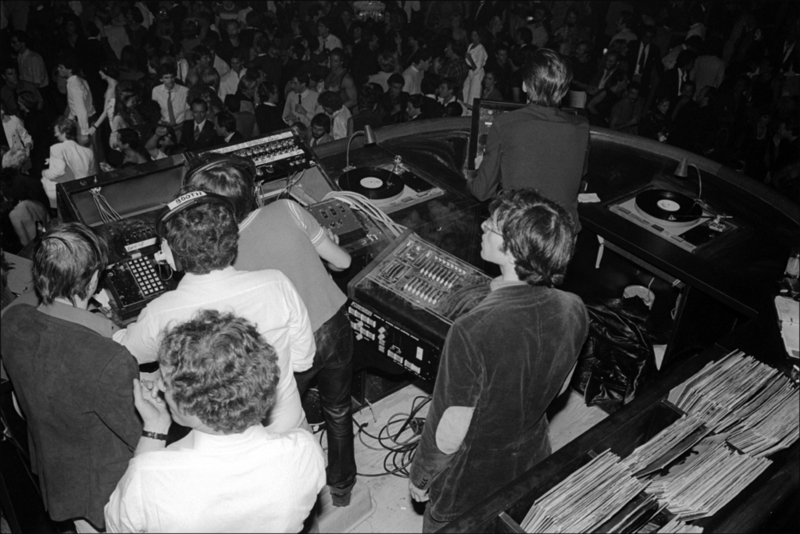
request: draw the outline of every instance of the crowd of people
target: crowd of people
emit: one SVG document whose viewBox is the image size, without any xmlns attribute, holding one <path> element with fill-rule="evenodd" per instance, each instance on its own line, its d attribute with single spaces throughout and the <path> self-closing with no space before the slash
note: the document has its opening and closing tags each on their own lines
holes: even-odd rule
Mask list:
<svg viewBox="0 0 800 534">
<path fill-rule="evenodd" d="M 647 137 L 705 155 L 791 195 L 798 191 L 798 96 L 800 85 L 797 8 L 790 2 L 743 2 L 429 1 L 387 2 L 379 18 L 357 13 L 353 2 L 95 1 L 63 1 L 2 2 L 2 107 L 4 168 L 4 250 L 15 250 L 28 242 L 31 229 L 12 224 L 5 215 L 15 207 L 19 218 L 41 217 L 55 205 L 55 183 L 102 171 L 142 163 L 182 152 L 236 143 L 293 125 L 313 146 L 345 137 L 363 128 L 438 117 L 469 115 L 474 98 L 525 103 L 521 67 L 532 52 L 546 46 L 569 60 L 575 78 L 561 106 L 584 108 L 592 124 Z M 15 174 L 41 180 L 42 191 Z"/>
</svg>

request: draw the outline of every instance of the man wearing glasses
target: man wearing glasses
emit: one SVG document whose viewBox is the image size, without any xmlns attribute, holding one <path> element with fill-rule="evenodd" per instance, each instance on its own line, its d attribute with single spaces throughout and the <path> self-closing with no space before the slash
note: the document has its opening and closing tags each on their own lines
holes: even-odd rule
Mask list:
<svg viewBox="0 0 800 534">
<path fill-rule="evenodd" d="M 424 517 L 423 532 L 432 532 L 450 522 L 550 454 L 546 408 L 566 387 L 588 331 L 588 316 L 580 297 L 553 288 L 562 282 L 574 249 L 576 233 L 571 215 L 561 206 L 531 189 L 503 190 L 490 206 L 491 218 L 483 223 L 481 257 L 499 266 L 502 274 L 491 283 L 491 292 L 480 304 L 454 322 L 445 342 L 430 410 L 409 476 L 409 488 L 415 501 L 429 501 Z"/>
</svg>

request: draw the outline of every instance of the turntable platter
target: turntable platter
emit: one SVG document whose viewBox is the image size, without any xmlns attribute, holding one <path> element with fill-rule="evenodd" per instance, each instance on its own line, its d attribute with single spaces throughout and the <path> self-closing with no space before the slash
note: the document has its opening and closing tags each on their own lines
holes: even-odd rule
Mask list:
<svg viewBox="0 0 800 534">
<path fill-rule="evenodd" d="M 635 198 L 635 205 L 638 212 L 643 216 L 660 225 L 676 227 L 692 226 L 703 214 L 702 207 L 690 197 L 680 193 L 663 189 L 651 189 L 639 193 Z"/>
<path fill-rule="evenodd" d="M 369 167 L 350 170 L 341 175 L 339 179 L 339 185 L 344 190 L 355 192 L 375 201 L 381 201 L 391 200 L 402 195 L 404 188 L 404 183 L 400 176 L 388 170 L 374 167 Z"/>
</svg>

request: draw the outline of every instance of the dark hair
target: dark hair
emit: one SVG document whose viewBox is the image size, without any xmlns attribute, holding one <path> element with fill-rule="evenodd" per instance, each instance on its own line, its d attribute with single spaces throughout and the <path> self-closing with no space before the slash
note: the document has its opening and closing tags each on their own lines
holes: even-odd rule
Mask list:
<svg viewBox="0 0 800 534">
<path fill-rule="evenodd" d="M 525 45 L 531 45 L 533 37 L 532 31 L 528 27 L 523 26 L 517 30 L 519 38 L 523 43 Z"/>
<path fill-rule="evenodd" d="M 115 80 L 119 80 L 119 70 L 116 62 L 108 61 L 102 64 L 99 68 L 100 72 L 101 71 L 111 78 Z"/>
<path fill-rule="evenodd" d="M 57 65 L 63 65 L 64 67 L 72 72 L 72 74 L 77 74 L 80 66 L 79 61 L 75 53 L 69 52 L 62 52 L 58 58 Z"/>
<path fill-rule="evenodd" d="M 225 96 L 224 105 L 225 109 L 231 113 L 236 113 L 240 112 L 241 108 L 241 98 L 234 94 L 229 94 Z"/>
<path fill-rule="evenodd" d="M 446 105 L 444 108 L 444 116 L 449 117 L 459 117 L 463 115 L 463 108 L 459 101 L 455 100 Z"/>
<path fill-rule="evenodd" d="M 10 69 L 14 70 L 18 76 L 19 72 L 18 65 L 14 63 L 10 62 L 3 64 L 1 71 L 4 76 L 5 72 Z"/>
<path fill-rule="evenodd" d="M 182 194 L 194 191 L 204 191 L 214 193 L 227 198 L 231 201 L 234 207 L 236 222 L 241 223 L 256 206 L 253 176 L 234 165 L 218 165 L 202 171 L 193 173 L 182 190 Z"/>
<path fill-rule="evenodd" d="M 430 52 L 427 48 L 420 48 L 409 58 L 408 63 L 410 65 L 416 64 L 422 61 L 430 60 L 432 56 Z"/>
<path fill-rule="evenodd" d="M 447 42 L 450 44 L 454 54 L 457 58 L 462 59 L 466 53 L 467 47 L 463 42 L 459 41 L 451 41 L 453 40 Z"/>
<path fill-rule="evenodd" d="M 323 127 L 326 133 L 330 133 L 331 125 L 331 119 L 327 114 L 323 113 L 318 113 L 312 118 L 311 123 L 312 126 L 318 126 Z"/>
<path fill-rule="evenodd" d="M 164 334 L 159 345 L 158 356 L 164 381 L 176 405 L 185 413 L 196 416 L 206 425 L 218 432 L 225 434 L 241 433 L 251 426 L 259 425 L 275 402 L 280 373 L 276 352 L 259 332 L 255 324 L 232 314 L 213 310 L 201 310 L 190 320 L 168 329 Z"/>
<path fill-rule="evenodd" d="M 208 111 L 208 103 L 204 100 L 201 98 L 195 98 L 195 99 L 191 101 L 191 103 L 190 107 L 194 107 L 196 105 L 201 105 L 206 109 L 204 110 Z"/>
<path fill-rule="evenodd" d="M 262 34 L 254 43 L 255 47 L 263 53 L 266 53 L 269 49 L 271 44 L 271 40 L 268 35 Z"/>
<path fill-rule="evenodd" d="M 159 65 L 158 70 L 158 75 L 159 79 L 166 75 L 177 76 L 177 65 L 173 62 L 167 62 Z"/>
<path fill-rule="evenodd" d="M 623 25 L 628 29 L 632 28 L 634 21 L 633 13 L 629 11 L 623 11 L 620 15 L 620 19 Z"/>
<path fill-rule="evenodd" d="M 677 57 L 675 64 L 675 66 L 682 69 L 690 63 L 695 60 L 697 56 L 695 52 L 689 49 L 685 49 L 680 52 Z"/>
<path fill-rule="evenodd" d="M 217 124 L 220 128 L 224 128 L 229 134 L 236 131 L 236 120 L 232 114 L 228 112 L 221 112 L 216 115 L 216 120 Z"/>
<path fill-rule="evenodd" d="M 421 94 L 416 94 L 408 96 L 407 103 L 411 103 L 413 107 L 418 109 L 422 109 L 423 104 L 423 99 L 428 98 Z"/>
<path fill-rule="evenodd" d="M 390 75 L 387 81 L 387 86 L 396 85 L 396 84 L 405 85 L 405 80 L 403 76 L 401 74 L 397 73 L 392 73 L 394 74 Z"/>
<path fill-rule="evenodd" d="M 141 140 L 138 132 L 131 128 L 120 128 L 117 132 L 119 140 L 120 145 L 128 145 L 131 149 L 136 150 L 140 147 Z"/>
<path fill-rule="evenodd" d="M 367 83 L 362 86 L 358 92 L 358 110 L 373 110 L 378 101 L 379 97 L 382 92 L 380 88 L 376 92 L 375 84 Z"/>
<path fill-rule="evenodd" d="M 212 271 L 224 269 L 233 263 L 238 251 L 238 227 L 233 213 L 229 208 L 220 204 L 202 203 L 182 210 L 166 222 L 166 239 L 173 253 L 177 256 L 187 272 L 194 274 L 207 274 Z"/>
<path fill-rule="evenodd" d="M 575 246 L 576 234 L 572 217 L 561 205 L 543 196 L 533 189 L 510 189 L 501 191 L 489 207 L 498 229 L 504 240 L 502 250 L 511 254 L 515 261 L 515 271 L 519 278 L 531 285 L 555 286 L 562 283 Z"/>
<path fill-rule="evenodd" d="M 20 30 L 16 30 L 11 33 L 10 39 L 16 38 L 20 43 L 24 43 L 26 46 L 30 44 L 30 39 L 28 35 L 25 31 Z"/>
<path fill-rule="evenodd" d="M 346 55 L 343 49 L 339 47 L 332 49 L 329 53 L 329 57 L 336 56 L 337 56 L 343 61 L 347 60 L 346 59 Z"/>
<path fill-rule="evenodd" d="M 212 53 L 210 49 L 203 45 L 199 45 L 194 47 L 191 51 L 191 57 L 194 62 L 199 62 L 200 59 L 205 56 L 211 57 Z"/>
<path fill-rule="evenodd" d="M 456 97 L 458 97 L 458 90 L 460 86 L 454 78 L 448 77 L 441 80 L 440 85 L 444 84 L 451 90 Z"/>
<path fill-rule="evenodd" d="M 308 85 L 310 78 L 309 69 L 304 67 L 297 72 L 293 77 L 293 78 L 297 79 L 298 83 Z"/>
<path fill-rule="evenodd" d="M 641 84 L 638 82 L 632 82 L 628 84 L 627 89 L 628 90 L 634 90 L 641 91 Z"/>
<path fill-rule="evenodd" d="M 343 107 L 344 103 L 339 93 L 332 91 L 324 91 L 319 95 L 318 100 L 318 105 L 324 108 L 328 108 L 334 111 L 337 111 Z"/>
<path fill-rule="evenodd" d="M 98 236 L 88 227 L 81 223 L 71 222 L 60 224 L 47 231 L 35 249 L 34 255 L 33 274 L 35 290 L 44 304 L 50 304 L 57 298 L 66 298 L 75 303 L 75 298 L 85 299 L 90 296 L 88 292 L 92 277 L 95 273 L 100 274 L 106 266 L 108 259 L 107 245 L 103 239 Z"/>
<path fill-rule="evenodd" d="M 268 101 L 273 95 L 278 94 L 278 90 L 276 84 L 270 81 L 265 81 L 260 84 L 258 88 L 258 93 L 262 101 Z"/>
<path fill-rule="evenodd" d="M 523 67 L 523 78 L 530 93 L 529 97 L 532 101 L 545 106 L 557 106 L 568 90 L 573 77 L 571 66 L 555 52 L 549 49 L 541 48 L 532 53 Z"/>
<path fill-rule="evenodd" d="M 63 116 L 56 121 L 55 125 L 58 130 L 65 135 L 66 138 L 72 140 L 76 140 L 78 133 L 78 125 L 75 120 L 65 116 Z"/>
<path fill-rule="evenodd" d="M 609 78 L 605 85 L 605 88 L 610 88 L 618 84 L 623 80 L 630 79 L 627 73 L 621 70 L 617 69 L 612 74 Z"/>
</svg>

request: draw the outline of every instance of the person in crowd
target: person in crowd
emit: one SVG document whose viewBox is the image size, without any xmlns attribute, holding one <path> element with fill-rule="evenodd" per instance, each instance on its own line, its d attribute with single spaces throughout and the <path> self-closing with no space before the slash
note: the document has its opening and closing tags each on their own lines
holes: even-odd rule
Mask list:
<svg viewBox="0 0 800 534">
<path fill-rule="evenodd" d="M 18 111 L 18 115 L 24 122 L 25 128 L 28 132 L 33 140 L 39 140 L 35 142 L 29 155 L 30 169 L 34 175 L 39 175 L 44 167 L 44 165 L 49 153 L 49 147 L 46 141 L 52 131 L 49 124 L 48 115 L 44 110 L 37 109 L 41 100 L 34 93 L 25 91 L 19 94 L 17 99 Z"/>
<path fill-rule="evenodd" d="M 265 135 L 285 128 L 286 126 L 281 117 L 281 111 L 278 105 L 280 95 L 276 84 L 269 81 L 259 84 L 258 88 L 260 99 L 260 104 L 256 107 L 255 114 L 256 123 L 260 135 Z"/>
<path fill-rule="evenodd" d="M 658 78 L 662 75 L 660 57 L 661 59 L 661 52 L 656 44 L 653 43 L 656 33 L 655 27 L 651 26 L 645 26 L 641 33 L 641 38 L 635 41 L 630 41 L 628 44 L 629 53 L 628 54 L 628 71 L 632 82 L 640 83 L 641 89 L 641 97 L 646 98 L 653 84 L 654 79 Z"/>
<path fill-rule="evenodd" d="M 406 114 L 409 121 L 422 120 L 430 118 L 423 110 L 423 102 L 426 97 L 420 94 L 409 96 L 407 101 Z"/>
<path fill-rule="evenodd" d="M 778 126 L 777 131 L 773 137 L 773 145 L 770 152 L 770 170 L 766 180 L 768 184 L 772 176 L 776 175 L 786 167 L 797 162 L 800 157 L 800 127 L 796 119 L 781 121 Z"/>
<path fill-rule="evenodd" d="M 347 125 L 351 115 L 350 111 L 344 104 L 339 93 L 331 91 L 326 91 L 319 95 L 318 104 L 331 119 L 331 124 L 330 133 L 333 140 L 343 139 L 347 137 Z"/>
<path fill-rule="evenodd" d="M 423 78 L 426 72 L 430 67 L 432 59 L 430 52 L 425 49 L 421 49 L 412 56 L 409 61 L 409 66 L 405 70 L 402 75 L 404 79 L 404 85 L 402 90 L 410 95 L 421 94 L 421 87 Z"/>
<path fill-rule="evenodd" d="M 628 75 L 624 72 L 619 70 L 612 75 L 605 88 L 596 93 L 587 103 L 586 108 L 588 114 L 590 123 L 595 126 L 608 127 L 612 108 L 623 96 L 629 81 Z"/>
<path fill-rule="evenodd" d="M 236 94 L 242 76 L 246 74 L 248 69 L 244 67 L 245 62 L 244 57 L 244 52 L 238 51 L 229 58 L 231 70 L 225 74 L 220 81 L 218 93 L 220 99 L 224 102 L 227 95 Z"/>
<path fill-rule="evenodd" d="M 546 46 L 549 40 L 551 31 L 550 28 L 550 21 L 551 15 L 548 9 L 542 4 L 535 4 L 533 8 L 532 21 L 526 26 L 531 33 L 531 44 L 537 48 L 541 48 Z"/>
<path fill-rule="evenodd" d="M 142 145 L 140 135 L 136 130 L 129 128 L 123 128 L 117 131 L 118 137 L 118 143 L 123 155 L 123 159 L 121 167 L 125 167 L 134 166 L 152 161 L 152 157 L 148 150 Z"/>
<path fill-rule="evenodd" d="M 578 24 L 580 17 L 576 7 L 570 7 L 565 16 L 563 25 L 553 33 L 553 43 L 557 47 L 557 51 L 563 56 L 567 57 L 571 56 L 573 52 L 581 41 L 587 37 L 582 27 Z"/>
<path fill-rule="evenodd" d="M 616 24 L 616 28 L 617 32 L 611 37 L 610 41 L 613 42 L 617 40 L 623 40 L 627 43 L 637 40 L 637 37 L 633 30 L 634 22 L 634 16 L 632 12 L 628 11 L 623 11 Z"/>
<path fill-rule="evenodd" d="M 279 435 L 264 428 L 260 423 L 278 397 L 280 369 L 275 349 L 267 342 L 254 323 L 233 314 L 212 310 L 201 310 L 190 319 L 167 329 L 157 351 L 162 374 L 155 387 L 134 389 L 137 409 L 147 427 L 159 428 L 146 446 L 139 447 L 104 510 L 108 532 L 189 532 L 194 531 L 299 532 L 316 501 L 317 492 L 324 486 L 324 460 L 320 446 L 308 431 L 298 428 Z M 177 448 L 165 449 L 169 418 L 192 430 Z"/>
<path fill-rule="evenodd" d="M 160 334 L 168 324 L 188 319 L 199 309 L 221 309 L 230 311 L 256 324 L 259 332 L 274 346 L 278 356 L 280 377 L 275 405 L 263 422 L 271 432 L 284 432 L 307 425 L 293 373 L 308 370 L 313 362 L 315 345 L 307 311 L 296 290 L 283 273 L 274 270 L 254 271 L 239 271 L 232 266 L 238 252 L 238 230 L 232 204 L 226 199 L 194 192 L 192 196 L 184 195 L 165 209 L 160 226 L 175 262 L 185 273 L 175 290 L 166 292 L 148 303 L 135 322 L 115 334 L 114 339 L 127 347 L 140 363 L 156 361 Z"/>
<path fill-rule="evenodd" d="M 358 98 L 358 92 L 353 78 L 344 66 L 346 59 L 345 53 L 341 48 L 337 48 L 330 51 L 329 56 L 329 64 L 330 70 L 324 81 L 324 87 L 326 91 L 338 92 L 343 101 L 346 108 L 352 110 L 356 107 Z"/>
<path fill-rule="evenodd" d="M 78 139 L 81 144 L 88 145 L 90 141 L 90 129 L 97 117 L 90 89 L 86 81 L 77 75 L 79 65 L 77 57 L 71 54 L 63 54 L 58 60 L 58 72 L 60 77 L 66 80 L 67 90 L 67 108 L 64 115 L 75 120 L 79 129 L 79 135 Z"/>
<path fill-rule="evenodd" d="M 355 132 L 364 130 L 364 126 L 368 125 L 374 129 L 380 128 L 383 124 L 382 114 L 379 108 L 379 98 L 383 94 L 379 86 L 367 83 L 360 88 L 357 110 L 348 121 L 348 137 Z"/>
<path fill-rule="evenodd" d="M 463 26 L 463 17 L 461 13 L 456 12 L 451 15 L 450 20 L 450 27 L 448 33 L 448 38 L 455 42 L 461 43 L 466 47 L 469 35 L 467 31 Z"/>
<path fill-rule="evenodd" d="M 18 68 L 16 64 L 9 64 L 3 67 L 2 74 L 3 85 L 0 89 L 0 100 L 5 106 L 7 112 L 12 115 L 18 115 L 19 109 L 17 100 L 20 94 L 26 92 L 31 92 L 34 96 L 36 109 L 41 110 L 43 106 L 43 100 L 37 87 L 33 83 L 20 79 L 18 73 Z"/>
<path fill-rule="evenodd" d="M 284 199 L 259 208 L 254 195 L 254 175 L 243 167 L 222 164 L 192 175 L 186 185 L 187 190 L 202 190 L 222 195 L 232 201 L 239 226 L 239 250 L 234 267 L 245 270 L 276 269 L 286 274 L 296 288 L 307 307 L 317 349 L 312 368 L 295 375 L 301 396 L 305 393 L 315 378 L 318 384 L 323 414 L 327 425 L 328 447 L 327 483 L 335 506 L 347 506 L 356 477 L 350 398 L 353 346 L 352 331 L 345 311 L 346 297 L 329 276 L 328 271 L 340 271 L 349 268 L 351 260 L 347 252 L 337 245 L 335 235 L 322 228 L 310 214 L 294 201 Z"/>
<path fill-rule="evenodd" d="M 110 339 L 116 325 L 104 316 L 88 312 L 89 303 L 108 260 L 106 243 L 90 229 L 79 222 L 59 224 L 46 232 L 34 251 L 33 282 L 41 304 L 20 304 L 9 308 L 3 316 L 0 343 L 4 363 L 29 430 L 34 469 L 38 476 L 46 509 L 54 521 L 74 520 L 76 532 L 95 532 L 106 527 L 102 510 L 124 471 L 142 434 L 142 424 L 136 416 L 131 386 L 139 381 L 136 361 L 127 350 Z"/>
<path fill-rule="evenodd" d="M 17 116 L 9 114 L 4 102 L 0 102 L 0 118 L 2 122 L 4 133 L 5 146 L 9 147 L 12 150 L 23 150 L 28 156 L 31 152 L 34 142 L 32 138 L 22 122 Z"/>
<path fill-rule="evenodd" d="M 495 71 L 487 69 L 485 72 L 482 86 L 481 100 L 491 100 L 502 101 L 503 97 L 496 85 L 497 81 L 497 75 Z"/>
<path fill-rule="evenodd" d="M 41 182 L 50 201 L 50 208 L 56 208 L 56 183 L 69 181 L 89 176 L 95 173 L 97 164 L 92 150 L 77 143 L 78 131 L 78 125 L 73 119 L 63 117 L 56 122 L 53 132 L 58 142 L 50 147 L 49 167 L 42 172 Z"/>
<path fill-rule="evenodd" d="M 618 53 L 609 51 L 601 61 L 602 65 L 602 69 L 599 69 L 595 77 L 586 92 L 590 95 L 595 95 L 602 89 L 606 88 L 609 81 L 614 74 L 614 73 L 618 71 L 620 66 L 620 57 Z"/>
<path fill-rule="evenodd" d="M 18 70 L 20 79 L 31 83 L 39 89 L 46 88 L 49 84 L 49 78 L 47 69 L 41 55 L 32 50 L 28 47 L 29 39 L 28 34 L 23 31 L 18 30 L 11 33 L 10 42 L 11 48 L 17 53 Z"/>
<path fill-rule="evenodd" d="M 663 96 L 655 102 L 654 107 L 646 113 L 639 125 L 638 131 L 638 135 L 661 142 L 665 142 L 668 138 L 671 122 L 669 112 L 671 101 L 669 97 Z"/>
<path fill-rule="evenodd" d="M 199 151 L 216 146 L 220 143 L 214 124 L 208 118 L 209 105 L 205 100 L 197 99 L 191 102 L 192 120 L 185 121 L 182 125 L 181 143 L 185 145 L 189 151 Z"/>
<path fill-rule="evenodd" d="M 47 223 L 49 216 L 46 207 L 49 203 L 44 191 L 39 183 L 23 172 L 24 168 L 28 166 L 28 156 L 25 150 L 10 150 L 6 152 L 4 147 L 2 157 L 2 174 L 0 174 L 0 247 L 3 251 L 16 254 L 35 238 L 37 221 L 41 223 Z"/>
<path fill-rule="evenodd" d="M 314 116 L 311 122 L 309 146 L 314 147 L 321 144 L 330 142 L 334 140 L 330 133 L 331 129 L 331 119 L 329 115 L 325 113 L 319 113 Z"/>
<path fill-rule="evenodd" d="M 232 115 L 236 123 L 235 130 L 240 133 L 241 139 L 245 141 L 249 140 L 259 133 L 257 126 L 257 119 L 255 114 L 242 109 L 241 100 L 237 95 L 227 95 L 225 102 L 225 110 Z"/>
<path fill-rule="evenodd" d="M 466 52 L 466 47 L 461 43 L 452 40 L 447 42 L 444 53 L 444 59 L 439 61 L 439 68 L 433 70 L 442 78 L 450 78 L 456 81 L 460 89 L 462 87 L 470 70 L 465 58 Z"/>
<path fill-rule="evenodd" d="M 317 52 L 321 52 L 324 50 L 330 51 L 339 48 L 339 49 L 343 48 L 342 41 L 336 36 L 331 33 L 331 26 L 333 25 L 332 21 L 322 18 L 317 22 L 318 40 L 319 44 L 318 45 Z"/>
<path fill-rule="evenodd" d="M 388 89 L 384 94 L 381 101 L 381 105 L 383 109 L 383 120 L 384 124 L 391 124 L 404 122 L 405 118 L 405 111 L 409 94 L 402 89 L 405 83 L 404 77 L 397 73 L 393 73 L 388 80 Z"/>
<path fill-rule="evenodd" d="M 154 128 L 144 146 L 153 160 L 163 159 L 176 153 L 179 147 L 174 129 L 166 125 L 159 125 Z"/>
<path fill-rule="evenodd" d="M 284 122 L 289 125 L 300 122 L 309 127 L 311 120 L 320 110 L 318 103 L 318 98 L 319 94 L 316 91 L 309 89 L 310 76 L 308 69 L 302 71 L 297 73 L 290 81 L 290 91 L 286 96 L 286 101 L 282 117 Z"/>
<path fill-rule="evenodd" d="M 718 89 L 725 78 L 725 73 L 726 67 L 725 63 L 721 58 L 722 48 L 723 44 L 721 38 L 715 36 L 708 39 L 703 45 L 699 56 L 695 62 L 693 73 L 697 91 L 696 95 L 699 99 L 702 89 L 709 86 Z"/>
<path fill-rule="evenodd" d="M 681 88 L 681 93 L 675 101 L 671 115 L 671 128 L 668 140 L 669 144 L 697 153 L 702 153 L 701 145 L 704 141 L 701 134 L 702 125 L 699 120 L 699 105 L 694 101 L 695 85 L 693 81 L 686 81 Z"/>
<path fill-rule="evenodd" d="M 589 94 L 596 94 L 596 87 L 592 85 L 597 73 L 597 62 L 591 57 L 591 43 L 588 41 L 582 41 L 575 47 L 573 56 L 570 60 L 573 71 L 573 80 L 570 87 L 571 99 L 570 103 L 572 107 L 584 108 Z"/>
<path fill-rule="evenodd" d="M 641 119 L 643 103 L 640 97 L 641 87 L 637 82 L 632 82 L 627 86 L 625 96 L 615 103 L 610 112 L 609 125 L 610 129 L 632 134 L 636 134 L 638 125 Z"/>
<path fill-rule="evenodd" d="M 464 57 L 470 69 L 464 82 L 463 89 L 463 100 L 468 107 L 472 105 L 472 99 L 480 97 L 485 64 L 488 58 L 488 55 L 485 48 L 482 44 L 483 37 L 486 33 L 482 30 L 471 30 L 470 37 L 471 42 Z"/>
<path fill-rule="evenodd" d="M 245 139 L 241 133 L 237 131 L 236 124 L 236 120 L 232 114 L 228 112 L 222 112 L 216 116 L 216 131 L 221 143 L 227 146 L 234 145 L 243 142 Z"/>
<path fill-rule="evenodd" d="M 106 88 L 104 94 L 102 112 L 92 124 L 90 128 L 90 133 L 94 134 L 107 119 L 111 124 L 115 114 L 116 94 L 119 76 L 119 70 L 116 63 L 106 62 L 99 69 L 99 76 L 106 84 Z"/>
<path fill-rule="evenodd" d="M 174 63 L 166 63 L 159 67 L 158 73 L 161 84 L 152 89 L 151 97 L 153 101 L 157 102 L 161 110 L 161 121 L 173 127 L 173 128 L 183 123 L 186 119 L 191 117 L 189 107 L 187 104 L 188 92 L 188 88 L 182 85 L 177 84 L 177 71 Z"/>
<path fill-rule="evenodd" d="M 423 532 L 433 532 L 478 504 L 550 454 L 546 410 L 556 396 L 566 390 L 579 353 L 588 333 L 589 319 L 580 297 L 554 288 L 562 282 L 574 250 L 576 238 L 575 221 L 561 205 L 532 190 L 503 190 L 490 206 L 491 217 L 482 224 L 481 258 L 500 267 L 501 275 L 492 281 L 490 293 L 482 302 L 454 322 L 445 341 L 431 405 L 409 475 L 409 490 L 416 501 L 429 501 L 423 517 Z"/>
<path fill-rule="evenodd" d="M 216 50 L 218 56 L 228 64 L 232 69 L 231 61 L 234 56 L 243 56 L 248 53 L 249 46 L 245 43 L 241 37 L 241 26 L 238 20 L 229 20 L 224 22 L 225 35 L 220 41 Z"/>
<path fill-rule="evenodd" d="M 589 144 L 589 125 L 583 117 L 566 114 L 557 108 L 568 89 L 572 77 L 570 65 L 550 49 L 540 49 L 533 53 L 523 68 L 523 88 L 527 95 L 528 105 L 521 109 L 498 116 L 489 130 L 485 154 L 474 179 L 468 181 L 468 186 L 473 195 L 482 201 L 494 197 L 500 185 L 504 188 L 532 187 L 564 206 L 571 214 L 576 227 L 580 229 L 577 213 L 577 198 L 581 180 L 587 167 Z"/>
<path fill-rule="evenodd" d="M 692 50 L 684 50 L 678 56 L 675 63 L 675 67 L 665 72 L 663 76 L 657 92 L 657 96 L 667 96 L 671 98 L 675 101 L 680 97 L 683 84 L 690 80 L 690 75 L 695 63 L 696 55 Z"/>
</svg>

